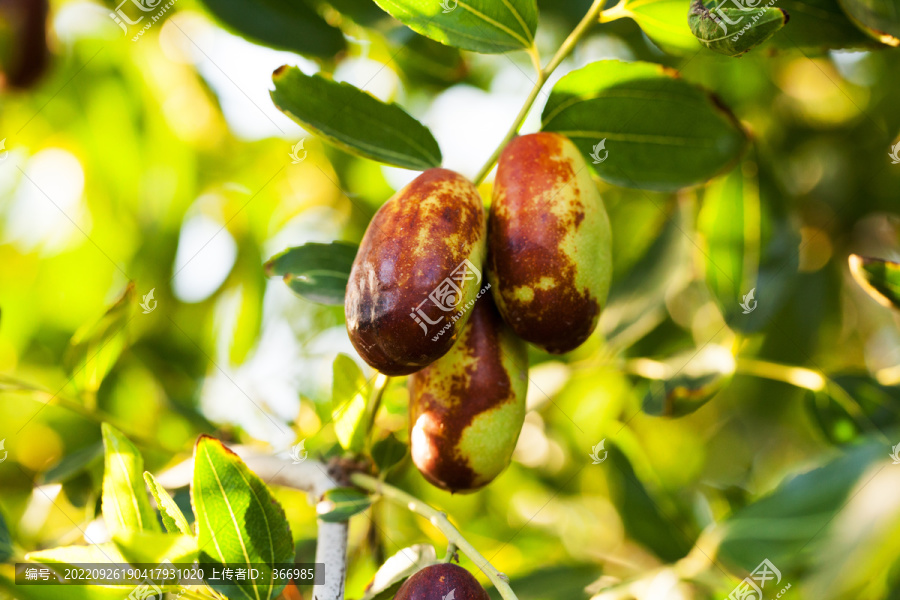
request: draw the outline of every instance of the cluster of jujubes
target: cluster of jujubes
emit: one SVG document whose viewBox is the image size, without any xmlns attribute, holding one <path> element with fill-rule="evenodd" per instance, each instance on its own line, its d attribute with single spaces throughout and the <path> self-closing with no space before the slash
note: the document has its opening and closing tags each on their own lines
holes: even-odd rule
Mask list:
<svg viewBox="0 0 900 600">
<path fill-rule="evenodd" d="M 608 216 L 583 158 L 570 139 L 552 132 L 518 136 L 501 152 L 489 214 L 473 184 L 459 174 L 443 169 L 427 170 L 383 205 L 368 227 L 349 277 L 345 307 L 347 326 L 354 347 L 368 364 L 387 375 L 412 375 L 410 382 L 410 441 L 413 460 L 428 481 L 452 492 L 471 492 L 489 483 L 508 465 L 524 419 L 527 382 L 527 355 L 524 340 L 551 353 L 564 353 L 581 345 L 594 331 L 608 291 L 611 267 L 611 243 Z"/>
</svg>

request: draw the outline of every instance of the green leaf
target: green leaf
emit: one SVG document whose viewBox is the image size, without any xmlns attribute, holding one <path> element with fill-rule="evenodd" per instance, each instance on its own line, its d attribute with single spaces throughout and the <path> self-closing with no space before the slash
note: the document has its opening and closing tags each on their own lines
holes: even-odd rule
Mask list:
<svg viewBox="0 0 900 600">
<path fill-rule="evenodd" d="M 896 386 L 881 385 L 865 373 L 850 373 L 831 374 L 823 390 L 807 391 L 805 397 L 806 406 L 816 424 L 828 441 L 834 444 L 845 444 L 853 442 L 861 435 L 866 433 L 876 435 L 881 431 L 896 429 L 900 422 L 900 387 Z"/>
<path fill-rule="evenodd" d="M 385 561 L 375 574 L 365 593 L 362 600 L 385 600 L 393 598 L 399 588 L 406 579 L 416 572 L 426 567 L 438 563 L 435 547 L 427 544 L 417 544 L 403 549 Z"/>
<path fill-rule="evenodd" d="M 328 522 L 338 522 L 347 521 L 353 516 L 367 509 L 371 504 L 371 499 L 369 495 L 354 488 L 335 488 L 326 492 L 315 508 L 319 519 Z"/>
<path fill-rule="evenodd" d="M 767 45 L 775 48 L 786 49 L 802 48 L 831 49 L 852 48 L 877 45 L 849 19 L 836 0 L 778 0 L 777 5 L 790 15 L 790 26 L 773 37 Z"/>
<path fill-rule="evenodd" d="M 786 300 L 799 260 L 799 239 L 789 227 L 787 220 L 780 215 L 769 214 L 773 211 L 761 202 L 755 163 L 745 163 L 745 169 L 737 168 L 727 175 L 712 182 L 704 192 L 702 207 L 698 217 L 697 229 L 705 240 L 704 254 L 707 285 L 717 301 L 726 323 L 733 329 L 747 333 L 756 332 L 767 326 Z"/>
<path fill-rule="evenodd" d="M 4 517 L 2 511 L 0 511 L 0 563 L 4 562 L 13 556 L 13 550 L 11 536 Z"/>
<path fill-rule="evenodd" d="M 279 109 L 306 128 L 347 152 L 384 163 L 415 170 L 422 170 L 439 166 L 441 162 L 440 148 L 430 131 L 396 104 L 386 104 L 367 93 L 349 84 L 336 82 L 319 75 L 308 76 L 295 67 L 282 66 L 273 73 L 275 90 L 271 92 L 272 100 Z"/>
<path fill-rule="evenodd" d="M 690 0 L 626 0 L 622 10 L 637 23 L 641 29 L 651 40 L 665 51 L 674 54 L 685 54 L 699 50 L 701 45 L 693 34 L 684 17 L 690 5 Z"/>
<path fill-rule="evenodd" d="M 531 48 L 538 23 L 538 12 L 536 0 L 448 0 L 444 2 L 437 0 L 375 0 L 379 6 L 413 30 L 427 37 L 447 45 L 482 53 L 500 53 Z"/>
<path fill-rule="evenodd" d="M 380 472 L 382 473 L 390 469 L 402 461 L 406 455 L 408 448 L 406 444 L 397 439 L 395 435 L 392 433 L 385 438 L 375 443 L 372 447 L 372 457 Z"/>
<path fill-rule="evenodd" d="M 871 443 L 864 446 L 856 447 L 821 467 L 795 476 L 782 483 L 770 494 L 738 511 L 721 526 L 722 538 L 718 553 L 726 563 L 749 573 L 766 557 L 782 570 L 793 569 L 799 562 L 808 558 L 809 554 L 800 552 L 814 539 L 825 540 L 829 538 L 828 525 L 835 522 L 835 516 L 842 508 L 850 493 L 860 482 L 877 460 L 888 460 L 889 447 L 880 443 Z"/>
<path fill-rule="evenodd" d="M 601 315 L 600 326 L 605 338 L 612 339 L 639 330 L 645 335 L 666 318 L 666 296 L 683 290 L 691 280 L 690 264 L 690 251 L 693 247 L 683 232 L 690 216 L 687 205 L 680 205 L 678 211 L 667 218 L 662 230 L 636 263 L 628 267 L 627 274 L 620 280 L 614 280 L 611 286 L 608 303 Z"/>
<path fill-rule="evenodd" d="M 103 380 L 115 364 L 127 345 L 126 327 L 131 317 L 135 297 L 134 284 L 130 282 L 125 290 L 97 321 L 89 323 L 79 328 L 71 338 L 69 347 L 66 352 L 65 360 L 73 376 L 73 380 L 78 388 L 90 394 L 96 393 Z"/>
<path fill-rule="evenodd" d="M 608 451 L 609 462 L 606 471 L 610 490 L 610 498 L 615 505 L 629 536 L 653 551 L 658 556 L 667 562 L 673 562 L 685 556 L 691 548 L 693 540 L 687 539 L 681 528 L 677 527 L 672 518 L 662 513 L 657 502 L 637 476 L 631 463 L 619 445 L 611 444 Z"/>
<path fill-rule="evenodd" d="M 187 520 L 182 512 L 173 499 L 168 493 L 158 482 L 152 474 L 148 472 L 144 472 L 144 478 L 153 496 L 159 510 L 166 531 L 170 533 L 179 533 L 187 535 L 193 535 Z"/>
<path fill-rule="evenodd" d="M 268 565 L 254 581 L 230 585 L 208 582 L 215 589 L 232 597 L 265 600 L 277 597 L 285 585 L 285 581 L 275 579 L 271 570 L 273 564 L 294 562 L 294 548 L 290 528 L 283 509 L 260 478 L 248 469 L 241 459 L 216 439 L 202 435 L 197 441 L 194 454 L 194 470 L 191 491 L 192 501 L 197 521 L 200 565 Z"/>
<path fill-rule="evenodd" d="M 692 350 L 678 355 L 662 363 L 656 363 L 659 367 L 661 377 L 653 381 L 645 397 L 643 404 L 644 411 L 655 416 L 678 417 L 692 413 L 707 403 L 730 382 L 735 370 L 735 360 L 731 353 L 721 346 L 707 345 L 698 351 Z"/>
<path fill-rule="evenodd" d="M 27 553 L 25 560 L 48 565 L 101 564 L 109 563 L 122 564 L 128 563 L 114 543 L 109 543 L 60 547 Z"/>
<path fill-rule="evenodd" d="M 282 276 L 286 284 L 298 295 L 312 302 L 329 305 L 343 305 L 345 293 L 350 271 L 358 249 L 357 245 L 345 242 L 336 241 L 327 244 L 319 243 L 308 243 L 302 246 L 290 248 L 271 258 L 264 267 L 267 276 Z"/>
<path fill-rule="evenodd" d="M 368 392 L 367 382 L 361 370 L 354 360 L 345 354 L 338 354 L 333 364 L 332 400 L 334 429 L 341 447 L 350 452 L 357 453 L 362 450 L 365 445 L 367 414 L 366 408 Z"/>
<path fill-rule="evenodd" d="M 787 23 L 788 15 L 781 8 L 755 5 L 755 7 L 746 9 L 727 7 L 715 0 L 708 0 L 706 4 L 701 0 L 693 0 L 690 6 L 688 21 L 691 31 L 703 45 L 715 52 L 733 57 L 738 57 L 769 39 Z"/>
<path fill-rule="evenodd" d="M 345 40 L 340 30 L 330 25 L 302 0 L 295 0 L 287 2 L 279 0 L 201 0 L 207 9 L 220 21 L 235 32 L 252 41 L 275 48 L 291 51 L 310 56 L 330 58 L 345 49 Z"/>
<path fill-rule="evenodd" d="M 127 599 L 129 594 L 134 591 L 135 586 L 105 586 L 93 585 L 89 586 L 67 585 L 26 585 L 16 585 L 14 581 L 0 574 L 0 589 L 8 593 L 9 597 L 18 600 L 120 600 Z"/>
<path fill-rule="evenodd" d="M 46 484 L 49 483 L 63 483 L 71 479 L 86 469 L 99 462 L 104 453 L 103 443 L 98 441 L 72 452 L 68 453 L 54 466 L 42 474 L 42 482 Z"/>
<path fill-rule="evenodd" d="M 851 254 L 849 258 L 850 271 L 857 283 L 871 296 L 881 304 L 889 307 L 900 308 L 900 263 L 876 258 L 867 257 Z"/>
<path fill-rule="evenodd" d="M 156 532 L 160 530 L 155 512 L 151 506 L 142 476 L 144 471 L 142 456 L 135 446 L 120 432 L 107 423 L 103 423 L 101 428 L 105 453 L 104 472 L 102 487 L 102 513 L 108 529 L 113 536 L 134 531 Z"/>
<path fill-rule="evenodd" d="M 605 158 L 593 166 L 601 178 L 620 186 L 666 191 L 675 190 L 705 181 L 735 162 L 745 147 L 747 138 L 736 118 L 705 90 L 679 78 L 663 67 L 649 63 L 606 60 L 596 62 L 566 75 L 554 87 L 542 114 L 544 130 L 558 132 L 571 138 L 590 162 L 596 163 L 591 154 L 599 143 L 605 142 L 605 151 L 597 151 Z"/>
<path fill-rule="evenodd" d="M 842 8 L 858 26 L 872 38 L 893 47 L 900 45 L 900 0 L 839 0 Z"/>
<path fill-rule="evenodd" d="M 190 535 L 163 533 L 132 532 L 113 537 L 113 541 L 123 556 L 129 564 L 148 563 L 158 564 L 167 560 L 173 563 L 192 563 L 197 557 L 198 550 L 197 539 Z"/>
<path fill-rule="evenodd" d="M 434 84 L 444 87 L 450 84 L 462 81 L 468 73 L 468 68 L 465 60 L 458 49 L 435 42 L 412 31 L 408 28 L 400 26 L 389 32 L 387 37 L 396 47 L 393 58 L 407 77 L 426 84 Z"/>
</svg>

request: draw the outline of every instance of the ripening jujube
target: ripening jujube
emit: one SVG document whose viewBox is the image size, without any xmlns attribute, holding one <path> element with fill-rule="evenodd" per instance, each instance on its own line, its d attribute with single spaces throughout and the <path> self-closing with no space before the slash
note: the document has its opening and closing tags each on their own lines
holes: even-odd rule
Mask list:
<svg viewBox="0 0 900 600">
<path fill-rule="evenodd" d="M 488 274 L 495 300 L 504 319 L 521 338 L 551 353 L 567 352 L 581 345 L 594 331 L 607 296 L 611 273 L 611 237 L 609 221 L 602 200 L 580 151 L 569 139 L 559 134 L 543 132 L 517 137 L 505 147 L 499 159 L 489 219 Z"/>
<path fill-rule="evenodd" d="M 421 569 L 404 582 L 394 597 L 394 600 L 444 600 L 450 596 L 455 600 L 489 600 L 489 596 L 484 588 L 478 582 L 472 574 L 460 566 L 450 563 L 439 563 Z"/>
<path fill-rule="evenodd" d="M 471 310 L 472 316 L 462 332 L 459 340 L 447 354 L 410 378 L 409 428 L 412 459 L 421 472 L 433 485 L 452 492 L 472 492 L 488 484 L 508 466 L 524 420 L 527 385 L 527 357 L 525 345 L 503 322 L 490 296 L 485 292 Z"/>
<path fill-rule="evenodd" d="M 486 217 L 482 200 L 473 184 L 456 172 L 435 168 L 426 171 L 397 193 L 380 208 L 369 225 L 350 273 L 345 302 L 346 323 L 351 341 L 359 354 L 370 366 L 387 375 L 406 375 L 425 367 L 448 352 L 468 318 L 468 312 L 454 321 L 455 307 L 473 300 L 478 291 L 486 248 Z M 470 276 L 465 279 L 456 275 L 466 269 Z M 477 279 L 471 272 L 471 267 L 478 269 Z M 437 289 L 442 295 L 434 300 Z"/>
</svg>

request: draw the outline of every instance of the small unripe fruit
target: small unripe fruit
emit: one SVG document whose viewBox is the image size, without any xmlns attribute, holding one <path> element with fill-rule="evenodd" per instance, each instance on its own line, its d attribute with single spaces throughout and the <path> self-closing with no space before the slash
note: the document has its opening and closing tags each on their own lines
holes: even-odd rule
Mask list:
<svg viewBox="0 0 900 600">
<path fill-rule="evenodd" d="M 489 596 L 473 575 L 463 568 L 451 563 L 439 563 L 420 570 L 406 580 L 395 595 L 394 600 L 443 600 L 452 594 L 453 600 L 489 600 Z"/>
<path fill-rule="evenodd" d="M 438 487 L 453 492 L 471 492 L 488 484 L 508 466 L 524 420 L 527 385 L 527 355 L 525 345 L 503 322 L 486 290 L 471 309 L 472 315 L 459 340 L 445 356 L 410 378 L 410 442 L 413 461 L 425 478 Z"/>
<path fill-rule="evenodd" d="M 609 221 L 601 198 L 581 153 L 569 139 L 559 134 L 542 132 L 516 138 L 506 146 L 499 159 L 489 220 L 488 272 L 494 298 L 503 317 L 520 337 L 551 353 L 567 352 L 581 345 L 595 329 L 608 292 L 611 273 L 611 237 Z"/>
<path fill-rule="evenodd" d="M 462 176 L 449 170 L 435 168 L 424 172 L 381 207 L 369 225 L 350 273 L 345 300 L 345 314 L 350 339 L 358 353 L 370 366 L 387 375 L 410 374 L 430 364 L 448 352 L 468 318 L 468 312 L 454 321 L 452 317 L 479 292 L 482 276 L 481 271 L 486 251 L 486 219 L 482 201 L 474 185 Z"/>
</svg>

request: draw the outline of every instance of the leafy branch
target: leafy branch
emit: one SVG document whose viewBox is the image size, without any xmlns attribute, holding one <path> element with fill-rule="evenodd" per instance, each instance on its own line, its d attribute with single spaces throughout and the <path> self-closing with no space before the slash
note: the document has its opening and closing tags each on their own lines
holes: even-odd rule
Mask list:
<svg viewBox="0 0 900 600">
<path fill-rule="evenodd" d="M 575 46 L 602 12 L 605 0 L 595 0 L 588 12 L 566 39 L 545 67 L 540 68 L 540 57 L 534 45 L 529 49 L 529 53 L 535 66 L 538 78 L 510 128 L 500 143 L 475 177 L 474 182 L 477 186 L 487 177 L 497 160 L 504 147 L 514 138 L 530 110 L 538 95 L 549 78 L 562 61 L 571 53 Z"/>
</svg>

